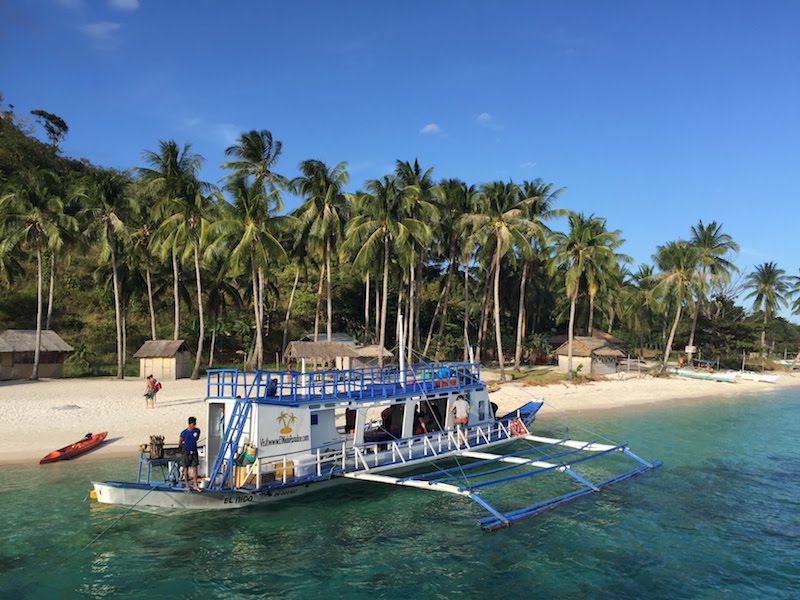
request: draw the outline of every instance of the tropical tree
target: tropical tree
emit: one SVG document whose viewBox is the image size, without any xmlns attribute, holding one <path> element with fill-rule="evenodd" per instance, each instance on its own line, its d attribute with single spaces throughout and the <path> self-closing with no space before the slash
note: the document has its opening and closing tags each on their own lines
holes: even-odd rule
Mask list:
<svg viewBox="0 0 800 600">
<path fill-rule="evenodd" d="M 426 225 L 413 233 L 410 242 L 408 260 L 409 267 L 408 330 L 408 346 L 409 362 L 411 359 L 411 350 L 420 348 L 420 322 L 419 317 L 421 302 L 422 266 L 426 259 L 434 228 L 438 220 L 437 204 L 442 199 L 442 190 L 432 177 L 433 167 L 423 170 L 416 159 L 413 164 L 398 160 L 396 164 L 396 176 L 402 191 L 402 212 L 404 217 Z"/>
<path fill-rule="evenodd" d="M 753 300 L 752 311 L 761 310 L 763 314 L 763 323 L 761 335 L 761 341 L 762 353 L 766 354 L 766 330 L 769 319 L 777 312 L 780 307 L 787 307 L 790 290 L 791 278 L 773 262 L 765 262 L 755 267 L 755 271 L 747 275 L 745 279 L 745 288 L 751 290 L 745 297 L 746 300 Z"/>
<path fill-rule="evenodd" d="M 472 231 L 472 241 L 493 249 L 490 273 L 494 274 L 493 284 L 494 298 L 494 314 L 495 334 L 501 381 L 505 381 L 505 369 L 501 335 L 500 304 L 501 261 L 507 253 L 516 247 L 522 256 L 532 256 L 531 238 L 536 232 L 536 227 L 528 217 L 529 206 L 534 202 L 533 198 L 520 199 L 520 188 L 514 183 L 493 182 L 481 186 L 481 195 L 483 199 L 481 211 L 465 215 L 464 222 Z"/>
<path fill-rule="evenodd" d="M 564 270 L 566 295 L 570 303 L 568 334 L 568 375 L 571 379 L 573 373 L 572 362 L 576 305 L 582 278 L 586 279 L 590 289 L 597 285 L 598 273 L 615 268 L 617 257 L 615 250 L 624 242 L 620 237 L 620 230 L 608 231 L 605 226 L 605 220 L 591 215 L 587 217 L 582 214 L 569 212 L 568 217 L 569 233 L 556 232 L 549 240 L 553 255 L 551 269 L 559 268 Z"/>
<path fill-rule="evenodd" d="M 224 205 L 219 219 L 214 223 L 213 234 L 214 240 L 207 251 L 212 254 L 229 253 L 232 266 L 243 270 L 250 275 L 255 325 L 255 343 L 252 355 L 252 361 L 259 370 L 263 363 L 263 290 L 264 282 L 263 271 L 270 262 L 286 258 L 286 252 L 279 240 L 279 231 L 288 229 L 289 225 L 296 223 L 295 218 L 288 216 L 271 216 L 268 204 L 265 200 L 262 187 L 256 180 L 249 184 L 245 178 L 241 177 L 229 182 L 225 187 L 231 199 L 231 203 Z"/>
<path fill-rule="evenodd" d="M 662 365 L 662 370 L 666 370 L 667 365 L 684 305 L 693 303 L 692 291 L 700 283 L 700 274 L 697 268 L 698 262 L 698 252 L 694 245 L 684 240 L 671 241 L 662 246 L 658 246 L 653 258 L 659 271 L 652 276 L 655 286 L 654 292 L 665 298 L 671 298 L 676 303 L 676 310 L 665 349 Z"/>
<path fill-rule="evenodd" d="M 553 183 L 545 183 L 542 179 L 538 178 L 532 181 L 524 181 L 520 190 L 521 200 L 526 201 L 527 212 L 526 217 L 530 223 L 532 236 L 533 258 L 529 258 L 523 254 L 522 261 L 523 265 L 520 280 L 514 363 L 514 370 L 519 371 L 523 348 L 523 342 L 526 336 L 525 326 L 526 320 L 526 301 L 525 297 L 532 260 L 543 255 L 546 237 L 551 232 L 544 222 L 549 219 L 564 213 L 562 209 L 554 209 L 552 205 L 565 188 L 553 189 Z"/>
<path fill-rule="evenodd" d="M 174 227 L 163 227 L 164 219 L 177 212 L 176 208 L 184 205 L 189 212 L 191 205 L 196 202 L 196 194 L 212 190 L 212 185 L 198 181 L 198 176 L 204 157 L 192 152 L 190 144 L 185 144 L 181 149 L 174 140 L 159 142 L 159 152 L 144 150 L 144 160 L 149 166 L 134 169 L 146 190 L 155 194 L 159 198 L 154 212 L 162 225 L 157 233 L 156 243 L 160 247 L 162 256 L 170 256 L 172 261 L 173 281 L 174 322 L 173 339 L 179 339 L 180 319 L 180 302 L 178 257 L 182 249 L 174 243 Z"/>
<path fill-rule="evenodd" d="M 327 289 L 327 341 L 332 341 L 332 274 L 331 256 L 336 250 L 343 234 L 343 229 L 347 214 L 347 205 L 343 190 L 349 181 L 349 175 L 344 161 L 330 168 L 320 160 L 306 160 L 299 165 L 302 175 L 292 180 L 291 189 L 304 200 L 293 214 L 299 221 L 302 228 L 308 230 L 309 237 L 317 240 L 323 250 Z"/>
<path fill-rule="evenodd" d="M 261 190 L 264 200 L 268 197 L 276 202 L 275 210 L 280 211 L 282 207 L 280 194 L 269 195 L 269 191 L 273 191 L 288 184 L 286 178 L 272 170 L 281 155 L 282 149 L 282 142 L 273 139 L 272 133 L 267 130 L 251 130 L 240 135 L 236 144 L 225 149 L 225 156 L 233 156 L 234 160 L 223 162 L 221 167 L 233 171 L 225 177 L 227 183 L 242 178 L 247 180 L 251 178 Z"/>
<path fill-rule="evenodd" d="M 478 189 L 474 186 L 469 186 L 458 178 L 440 181 L 439 187 L 441 191 L 437 207 L 438 217 L 438 225 L 436 229 L 436 237 L 442 253 L 446 247 L 447 270 L 444 285 L 439 295 L 435 309 L 431 320 L 422 354 L 427 355 L 436 321 L 441 308 L 441 315 L 435 352 L 435 358 L 439 360 L 439 350 L 441 341 L 447 322 L 447 316 L 451 285 L 453 274 L 458 265 L 460 252 L 465 238 L 464 229 L 461 223 L 461 217 L 474 211 L 475 197 Z"/>
<path fill-rule="evenodd" d="M 419 235 L 425 230 L 425 224 L 405 216 L 402 211 L 402 194 L 395 177 L 390 175 L 380 179 L 367 181 L 365 185 L 366 191 L 347 195 L 353 204 L 353 215 L 346 228 L 346 239 L 342 249 L 353 256 L 353 264 L 356 269 L 365 270 L 380 259 L 383 266 L 379 337 L 378 343 L 380 347 L 385 347 L 388 300 L 389 271 L 391 256 L 408 249 L 410 237 L 415 233 Z"/>
<path fill-rule="evenodd" d="M 37 296 L 36 337 L 33 368 L 29 379 L 38 379 L 42 327 L 43 265 L 43 254 L 48 251 L 56 251 L 62 246 L 66 234 L 77 229 L 77 223 L 75 218 L 64 213 L 64 200 L 67 192 L 61 179 L 54 172 L 43 170 L 23 173 L 17 179 L 9 184 L 0 199 L 0 231 L 4 235 L 0 245 L 0 256 L 6 255 L 16 248 L 28 249 L 35 253 L 37 268 Z"/>
<path fill-rule="evenodd" d="M 733 272 L 738 272 L 738 268 L 724 256 L 730 252 L 738 252 L 739 248 L 730 235 L 722 233 L 722 226 L 714 221 L 705 226 L 701 220 L 697 225 L 691 227 L 691 235 L 690 242 L 697 251 L 697 257 L 700 269 L 699 285 L 695 291 L 696 299 L 688 343 L 689 349 L 693 348 L 698 317 L 702 306 L 711 287 L 727 283 Z M 687 354 L 688 363 L 691 364 L 693 354 L 690 350 Z"/>
<path fill-rule="evenodd" d="M 90 175 L 86 183 L 86 194 L 90 205 L 80 213 L 79 219 L 86 224 L 85 235 L 99 244 L 100 258 L 104 261 L 111 260 L 116 332 L 117 362 L 117 378 L 124 379 L 125 355 L 123 341 L 120 283 L 118 266 L 120 253 L 124 252 L 130 241 L 130 234 L 126 222 L 131 215 L 131 198 L 128 178 L 121 173 L 111 170 L 97 170 Z"/>
</svg>

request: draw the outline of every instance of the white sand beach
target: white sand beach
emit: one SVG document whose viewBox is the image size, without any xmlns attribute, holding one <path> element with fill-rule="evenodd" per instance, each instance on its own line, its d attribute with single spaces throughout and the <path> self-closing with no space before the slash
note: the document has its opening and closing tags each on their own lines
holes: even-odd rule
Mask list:
<svg viewBox="0 0 800 600">
<path fill-rule="evenodd" d="M 164 435 L 168 443 L 175 443 L 189 416 L 196 416 L 201 430 L 206 428 L 204 402 L 206 391 L 206 379 L 167 381 L 158 396 L 156 409 L 146 409 L 143 396 L 145 385 L 142 379 L 119 380 L 107 378 L 90 378 L 0 382 L 0 422 L 2 429 L 0 440 L 0 463 L 35 463 L 47 453 L 77 440 L 89 432 L 109 431 L 107 441 L 101 448 L 85 456 L 81 460 L 126 456 L 133 458 L 139 445 L 149 441 L 149 435 Z M 800 375 L 786 372 L 773 384 L 744 381 L 729 383 L 678 378 L 660 378 L 621 374 L 605 380 L 576 385 L 563 382 L 546 386 L 529 386 L 515 382 L 503 384 L 490 398 L 500 406 L 500 412 L 508 411 L 530 399 L 541 398 L 546 401 L 538 419 L 552 418 L 565 412 L 574 414 L 600 410 L 615 410 L 666 402 L 695 402 L 726 399 L 744 394 L 767 395 L 785 387 L 800 387 Z M 483 372 L 488 380 L 492 374 Z"/>
</svg>

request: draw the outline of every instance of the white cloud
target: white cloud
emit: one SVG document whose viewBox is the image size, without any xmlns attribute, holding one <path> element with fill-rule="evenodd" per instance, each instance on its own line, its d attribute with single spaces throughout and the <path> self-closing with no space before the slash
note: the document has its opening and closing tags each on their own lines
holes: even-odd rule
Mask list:
<svg viewBox="0 0 800 600">
<path fill-rule="evenodd" d="M 503 128 L 502 125 L 498 124 L 494 116 L 487 112 L 483 112 L 478 114 L 474 117 L 476 122 L 482 127 L 489 128 L 495 130 L 499 130 Z"/>
<path fill-rule="evenodd" d="M 434 123 L 429 123 L 423 127 L 420 131 L 421 134 L 426 135 L 436 135 L 444 133 L 442 129 L 438 124 Z"/>
<path fill-rule="evenodd" d="M 118 45 L 118 40 L 115 34 L 120 30 L 121 26 L 119 23 L 103 21 L 101 22 L 90 23 L 79 27 L 80 31 L 90 38 L 99 47 L 112 47 Z"/>
<path fill-rule="evenodd" d="M 113 9 L 124 11 L 134 11 L 138 9 L 140 5 L 139 0 L 108 0 L 108 6 Z"/>
<path fill-rule="evenodd" d="M 531 169 L 535 167 L 536 167 L 537 163 L 536 162 L 528 161 L 524 161 L 520 166 L 521 168 L 526 169 Z"/>
<path fill-rule="evenodd" d="M 239 137 L 242 131 L 242 127 L 229 123 L 221 123 L 213 126 L 214 137 L 223 143 L 227 146 L 235 144 Z"/>
</svg>

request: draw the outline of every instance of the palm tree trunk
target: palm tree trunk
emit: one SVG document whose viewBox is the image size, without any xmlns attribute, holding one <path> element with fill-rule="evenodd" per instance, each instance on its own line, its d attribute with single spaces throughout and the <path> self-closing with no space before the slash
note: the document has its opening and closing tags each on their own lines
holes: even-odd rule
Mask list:
<svg viewBox="0 0 800 600">
<path fill-rule="evenodd" d="M 505 381 L 505 377 L 504 360 L 501 335 L 500 310 L 500 295 L 499 290 L 500 274 L 501 242 L 498 235 L 495 262 L 494 293 L 494 315 L 496 343 L 500 373 L 500 381 Z"/>
<path fill-rule="evenodd" d="M 415 313 L 415 324 L 413 329 L 414 341 L 414 349 L 419 350 L 421 346 L 421 317 L 422 295 L 422 287 L 423 279 L 422 268 L 423 264 L 421 259 L 417 265 L 417 269 L 416 284 L 417 288 L 416 292 Z"/>
<path fill-rule="evenodd" d="M 573 352 L 574 330 L 574 325 L 577 299 L 578 293 L 577 287 L 570 300 L 570 314 L 568 330 L 568 359 L 567 363 L 568 379 L 572 380 L 574 376 L 573 371 Z"/>
<path fill-rule="evenodd" d="M 322 293 L 324 281 L 325 281 L 325 267 L 324 263 L 321 267 L 320 276 L 317 292 L 317 298 L 315 314 L 314 331 L 314 342 L 318 341 L 320 317 Z"/>
<path fill-rule="evenodd" d="M 55 251 L 51 251 L 51 260 L 49 280 L 48 302 L 46 319 L 45 330 L 50 330 L 51 326 L 51 321 L 54 297 L 55 273 Z"/>
<path fill-rule="evenodd" d="M 124 379 L 124 368 L 122 352 L 122 335 L 121 314 L 120 295 L 117 263 L 113 240 L 109 240 L 111 247 L 112 271 L 112 279 L 114 294 L 115 316 L 116 336 L 117 358 L 117 379 Z"/>
<path fill-rule="evenodd" d="M 408 363 L 411 364 L 411 358 L 414 345 L 414 341 L 413 337 L 415 320 L 416 278 L 416 269 L 412 258 L 412 263 L 409 267 L 409 289 L 407 314 L 408 330 L 408 335 L 404 337 L 407 347 Z"/>
<path fill-rule="evenodd" d="M 449 296 L 451 285 L 453 271 L 455 267 L 455 261 L 456 247 L 455 240 L 451 240 L 451 245 L 449 257 L 448 273 L 445 285 L 445 290 L 443 304 L 442 315 L 439 329 L 435 355 L 438 361 L 439 355 L 439 351 L 447 322 L 447 316 L 449 300 Z"/>
<path fill-rule="evenodd" d="M 364 312 L 365 322 L 365 330 L 364 343 L 368 345 L 370 334 L 370 295 L 370 275 L 368 270 L 365 275 L 365 285 L 364 302 L 365 308 Z"/>
<path fill-rule="evenodd" d="M 523 266 L 523 270 L 521 275 L 518 312 L 516 342 L 514 364 L 514 370 L 518 372 L 520 368 L 520 364 L 522 355 L 522 347 L 525 336 L 525 293 L 527 281 L 527 277 L 529 266 L 529 261 L 525 260 Z"/>
<path fill-rule="evenodd" d="M 388 288 L 389 266 L 389 240 L 387 236 L 384 239 L 384 256 L 382 292 L 380 326 L 379 343 L 381 354 L 379 365 L 383 367 L 383 348 L 385 348 L 385 340 L 386 324 L 388 304 Z"/>
<path fill-rule="evenodd" d="M 766 328 L 768 320 L 768 309 L 765 301 L 764 312 L 763 326 L 762 328 L 761 337 L 762 357 L 765 357 L 767 355 L 766 350 Z"/>
<path fill-rule="evenodd" d="M 215 324 L 212 330 L 212 335 L 210 343 L 209 358 L 208 368 L 213 368 L 214 359 L 215 345 L 217 328 Z"/>
<path fill-rule="evenodd" d="M 199 327 L 198 345 L 195 363 L 191 377 L 194 380 L 199 379 L 199 370 L 202 356 L 204 337 L 204 317 L 200 268 L 199 251 L 199 242 L 195 241 L 194 246 L 194 257 L 196 277 L 197 299 L 198 305 Z"/>
<path fill-rule="evenodd" d="M 332 342 L 332 295 L 331 272 L 331 246 L 330 235 L 327 235 L 326 244 L 326 269 L 327 291 L 327 341 Z"/>
<path fill-rule="evenodd" d="M 699 314 L 701 307 L 702 298 L 698 292 L 697 302 L 694 311 L 688 344 L 690 348 L 694 346 L 694 340 L 697 323 Z M 692 364 L 693 352 L 687 352 L 687 364 L 690 365 Z"/>
<path fill-rule="evenodd" d="M 42 290 L 43 284 L 42 257 L 41 248 L 37 244 L 37 306 L 36 329 L 36 334 L 34 356 L 34 362 L 29 380 L 38 380 L 38 373 L 40 357 L 40 351 L 42 331 Z"/>
<path fill-rule="evenodd" d="M 438 315 L 440 310 L 445 292 L 444 287 L 439 295 L 435 309 L 434 313 L 430 322 L 426 338 L 426 341 L 422 351 L 422 355 L 427 355 L 436 321 Z M 438 356 L 435 358 L 438 359 Z"/>
<path fill-rule="evenodd" d="M 375 290 L 375 330 L 373 339 L 377 340 L 380 334 L 379 332 L 380 328 L 380 314 L 381 300 L 380 296 L 381 292 L 376 283 Z"/>
<path fill-rule="evenodd" d="M 180 310 L 179 295 L 179 291 L 178 287 L 179 283 L 179 279 L 177 255 L 175 250 L 173 247 L 172 256 L 173 278 L 174 312 L 174 328 L 173 339 L 175 340 L 179 339 Z"/>
<path fill-rule="evenodd" d="M 281 349 L 284 353 L 288 345 L 288 335 L 290 318 L 296 291 L 299 282 L 300 270 L 300 266 L 298 264 L 294 281 L 287 308 L 284 325 L 283 340 Z"/>
<path fill-rule="evenodd" d="M 677 305 L 676 315 L 671 328 L 662 364 L 662 370 L 666 370 L 667 364 L 672 348 L 672 346 L 677 328 L 680 318 L 682 310 L 682 304 L 678 300 Z"/>
<path fill-rule="evenodd" d="M 146 271 L 146 281 L 148 300 L 148 304 L 150 316 L 151 332 L 152 340 L 156 340 L 157 338 L 155 314 L 154 308 L 151 275 L 150 259 L 148 254 L 145 261 Z"/>
<path fill-rule="evenodd" d="M 465 262 L 464 281 L 464 307 L 463 326 L 464 348 L 463 361 L 466 362 L 469 360 L 469 288 L 469 266 L 468 262 Z"/>
<path fill-rule="evenodd" d="M 482 296 L 482 306 L 480 324 L 478 335 L 476 357 L 476 362 L 480 363 L 481 361 L 482 348 L 488 327 L 489 303 L 489 299 L 492 289 L 491 284 L 494 273 L 492 264 L 489 271 L 486 276 L 486 279 Z"/>
<path fill-rule="evenodd" d="M 258 280 L 257 269 L 254 262 L 254 257 L 250 257 L 253 259 L 251 263 L 251 271 L 253 304 L 255 325 L 254 342 L 250 362 L 251 365 L 256 365 L 262 352 L 262 342 L 260 316 L 258 305 L 259 305 Z"/>
<path fill-rule="evenodd" d="M 588 324 L 587 331 L 587 335 L 592 338 L 593 332 L 593 323 L 594 307 L 595 295 L 590 293 L 589 295 L 590 301 Z"/>
<path fill-rule="evenodd" d="M 257 366 L 259 370 L 263 368 L 264 354 L 263 334 L 264 320 L 264 276 L 262 267 L 258 267 L 258 322 L 257 335 L 258 341 L 257 346 L 258 350 L 256 358 Z"/>
</svg>

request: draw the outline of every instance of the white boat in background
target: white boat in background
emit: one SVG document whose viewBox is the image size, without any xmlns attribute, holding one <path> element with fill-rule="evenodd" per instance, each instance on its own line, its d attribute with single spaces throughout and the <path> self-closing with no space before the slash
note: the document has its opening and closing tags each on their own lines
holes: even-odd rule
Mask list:
<svg viewBox="0 0 800 600">
<path fill-rule="evenodd" d="M 710 371 L 685 367 L 677 368 L 673 367 L 668 370 L 668 373 L 683 377 L 695 379 L 715 381 L 735 383 L 737 378 L 738 372 L 724 372 Z"/>
<path fill-rule="evenodd" d="M 737 378 L 742 380 L 766 383 L 774 383 L 778 380 L 778 375 L 771 375 L 749 371 L 730 371 Z"/>
</svg>

